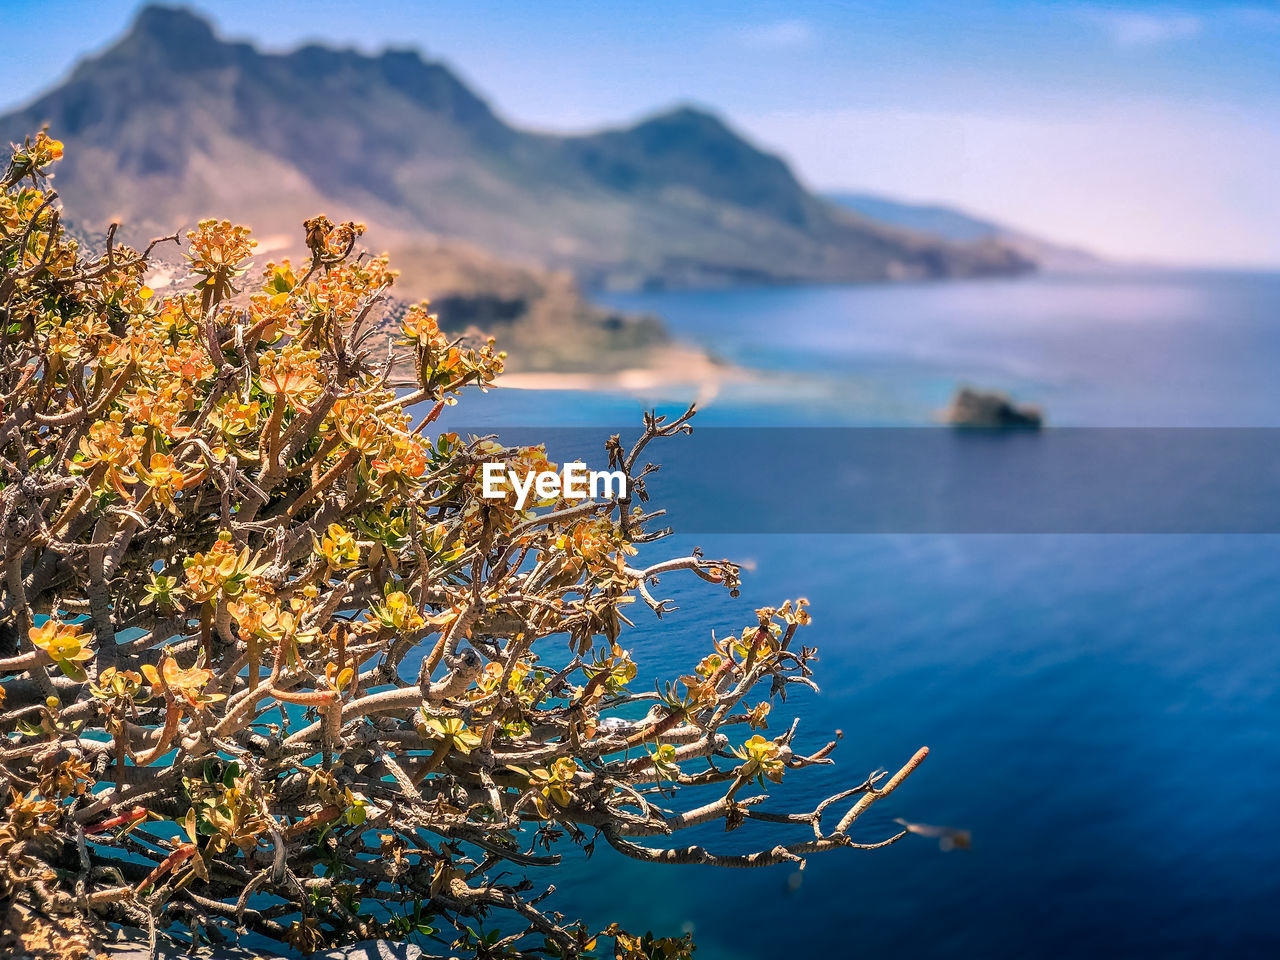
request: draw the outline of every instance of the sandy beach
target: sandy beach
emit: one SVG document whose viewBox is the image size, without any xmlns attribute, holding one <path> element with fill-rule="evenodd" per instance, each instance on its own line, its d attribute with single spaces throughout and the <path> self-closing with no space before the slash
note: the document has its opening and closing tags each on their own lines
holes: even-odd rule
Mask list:
<svg viewBox="0 0 1280 960">
<path fill-rule="evenodd" d="M 714 394 L 723 383 L 751 380 L 751 373 L 741 368 L 716 362 L 701 351 L 687 346 L 671 345 L 654 350 L 651 363 L 645 366 L 609 372 L 517 372 L 504 374 L 495 382 L 496 386 L 509 389 L 534 390 L 602 391 L 630 393 L 645 393 L 655 389 L 695 387 L 700 394 Z"/>
</svg>

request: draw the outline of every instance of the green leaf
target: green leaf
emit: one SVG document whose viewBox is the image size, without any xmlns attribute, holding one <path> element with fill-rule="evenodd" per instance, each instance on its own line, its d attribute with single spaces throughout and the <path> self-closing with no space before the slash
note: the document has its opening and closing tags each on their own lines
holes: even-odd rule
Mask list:
<svg viewBox="0 0 1280 960">
<path fill-rule="evenodd" d="M 63 673 L 69 678 L 78 683 L 84 683 L 87 679 L 87 675 L 83 668 L 73 661 L 65 660 L 58 660 L 57 664 Z"/>
</svg>

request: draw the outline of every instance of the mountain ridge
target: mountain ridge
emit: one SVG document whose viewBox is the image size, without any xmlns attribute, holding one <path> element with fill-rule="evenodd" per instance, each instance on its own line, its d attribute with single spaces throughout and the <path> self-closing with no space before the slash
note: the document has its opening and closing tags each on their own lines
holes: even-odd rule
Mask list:
<svg viewBox="0 0 1280 960">
<path fill-rule="evenodd" d="M 370 222 L 371 234 L 390 247 L 443 238 L 460 240 L 517 263 L 570 270 L 589 287 L 671 287 L 758 283 L 847 282 L 1013 274 L 1032 268 L 1031 260 L 996 240 L 963 245 L 875 223 L 809 193 L 782 159 L 742 139 L 721 117 L 685 105 L 632 124 L 575 136 L 532 133 L 507 123 L 445 65 L 400 48 L 372 55 L 313 43 L 285 53 L 264 53 L 248 42 L 222 40 L 207 20 L 183 7 L 147 6 L 118 41 L 79 62 L 63 82 L 26 106 L 0 117 L 0 136 L 16 140 L 47 122 L 69 149 L 56 181 L 65 200 L 97 225 L 119 219 L 139 230 L 165 231 L 209 214 L 243 220 L 263 234 L 297 236 L 300 218 L 319 211 Z"/>
<path fill-rule="evenodd" d="M 1085 249 L 1056 242 L 972 213 L 949 204 L 908 202 L 878 194 L 841 191 L 824 193 L 826 199 L 875 220 L 955 242 L 993 240 L 1006 244 L 1037 263 L 1042 270 L 1057 271 L 1095 270 L 1113 266 L 1111 262 Z"/>
</svg>

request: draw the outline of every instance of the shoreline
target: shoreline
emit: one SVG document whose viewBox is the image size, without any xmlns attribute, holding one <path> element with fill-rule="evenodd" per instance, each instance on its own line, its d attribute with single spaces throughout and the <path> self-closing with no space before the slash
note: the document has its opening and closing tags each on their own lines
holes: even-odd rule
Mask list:
<svg viewBox="0 0 1280 960">
<path fill-rule="evenodd" d="M 700 394 L 709 392 L 714 395 L 724 383 L 746 381 L 754 378 L 752 372 L 742 368 L 714 361 L 702 351 L 688 346 L 672 345 L 654 350 L 649 364 L 610 372 L 569 372 L 539 371 L 504 373 L 495 380 L 493 387 L 520 390 L 550 390 L 631 393 L 678 387 L 696 387 Z"/>
</svg>

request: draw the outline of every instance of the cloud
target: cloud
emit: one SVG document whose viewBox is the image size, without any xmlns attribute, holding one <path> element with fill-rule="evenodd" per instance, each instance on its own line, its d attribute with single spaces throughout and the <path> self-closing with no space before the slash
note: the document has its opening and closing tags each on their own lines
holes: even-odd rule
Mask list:
<svg viewBox="0 0 1280 960">
<path fill-rule="evenodd" d="M 810 45 L 816 37 L 813 26 L 807 21 L 799 19 L 787 19 L 768 23 L 742 27 L 734 31 L 733 35 L 735 40 L 744 46 L 759 50 L 773 50 L 796 49 Z"/>
<path fill-rule="evenodd" d="M 1176 41 L 1191 39 L 1200 33 L 1204 22 L 1198 15 L 1182 12 L 1150 12 L 1090 9 L 1083 12 L 1086 20 L 1101 30 L 1114 46 L 1124 49 L 1148 48 Z"/>
</svg>

